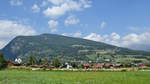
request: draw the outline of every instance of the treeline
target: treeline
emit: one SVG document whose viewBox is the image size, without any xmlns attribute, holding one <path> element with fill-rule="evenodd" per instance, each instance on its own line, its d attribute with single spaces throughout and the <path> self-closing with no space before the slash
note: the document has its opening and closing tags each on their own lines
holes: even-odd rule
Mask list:
<svg viewBox="0 0 150 84">
<path fill-rule="evenodd" d="M 45 65 L 52 66 L 56 68 L 68 67 L 66 66 L 69 65 L 73 67 L 71 68 L 77 68 L 81 67 L 79 68 L 84 67 L 80 64 L 82 63 L 76 62 L 71 62 L 67 61 L 66 63 L 66 61 L 62 61 L 62 60 L 56 58 L 52 60 L 48 60 L 47 58 L 39 59 L 35 58 L 37 57 L 31 56 L 30 56 L 28 60 L 25 64 L 26 66 L 39 65 Z"/>
<path fill-rule="evenodd" d="M 60 60 L 56 59 L 53 59 L 51 63 L 47 58 L 39 59 L 35 58 L 37 57 L 31 56 L 30 56 L 26 64 L 27 66 L 34 65 L 51 65 L 57 68 L 61 66 L 61 64 Z"/>
</svg>

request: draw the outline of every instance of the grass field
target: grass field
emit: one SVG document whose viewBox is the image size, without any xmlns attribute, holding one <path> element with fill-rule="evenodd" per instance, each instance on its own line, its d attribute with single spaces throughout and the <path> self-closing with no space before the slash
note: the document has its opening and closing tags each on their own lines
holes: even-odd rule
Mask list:
<svg viewBox="0 0 150 84">
<path fill-rule="evenodd" d="M 0 84 L 150 84 L 150 72 L 116 72 L 61 72 L 43 71 L 34 71 L 16 70 L 7 70 L 3 71 L 0 71 Z"/>
</svg>

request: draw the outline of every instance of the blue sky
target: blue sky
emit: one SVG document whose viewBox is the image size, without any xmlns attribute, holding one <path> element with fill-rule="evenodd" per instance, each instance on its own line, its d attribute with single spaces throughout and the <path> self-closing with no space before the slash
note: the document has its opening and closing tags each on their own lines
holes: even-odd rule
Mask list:
<svg viewBox="0 0 150 84">
<path fill-rule="evenodd" d="M 29 0 L 31 1 L 25 0 L 1 0 L 0 3 L 0 34 L 0 48 L 2 48 L 11 40 L 15 37 L 19 35 L 34 35 L 46 33 L 50 33 L 57 34 L 74 37 L 82 38 L 97 41 L 103 42 L 118 46 L 136 49 L 148 50 L 149 48 L 146 46 L 150 45 L 150 9 L 149 0 Z"/>
</svg>

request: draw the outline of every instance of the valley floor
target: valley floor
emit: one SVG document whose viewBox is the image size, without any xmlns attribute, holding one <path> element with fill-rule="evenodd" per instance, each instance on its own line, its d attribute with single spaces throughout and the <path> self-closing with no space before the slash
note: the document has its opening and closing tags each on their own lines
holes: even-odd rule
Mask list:
<svg viewBox="0 0 150 84">
<path fill-rule="evenodd" d="M 150 72 L 144 71 L 139 71 L 121 72 L 69 72 L 51 71 L 38 71 L 20 70 L 2 70 L 4 71 L 0 71 L 0 84 L 150 84 Z"/>
</svg>

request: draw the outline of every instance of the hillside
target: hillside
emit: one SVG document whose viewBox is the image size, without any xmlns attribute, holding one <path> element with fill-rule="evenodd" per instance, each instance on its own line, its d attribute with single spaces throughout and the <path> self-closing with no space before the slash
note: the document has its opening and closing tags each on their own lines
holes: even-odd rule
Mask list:
<svg viewBox="0 0 150 84">
<path fill-rule="evenodd" d="M 123 58 L 129 56 L 135 58 L 144 58 L 148 56 L 150 56 L 150 54 L 149 52 L 130 50 L 131 49 L 122 48 L 107 44 L 99 42 L 92 41 L 78 38 L 75 38 L 58 35 L 50 34 L 41 34 L 43 35 L 31 36 L 19 36 L 13 39 L 9 44 L 4 47 L 1 51 L 8 60 L 10 60 L 14 61 L 14 59 L 18 57 L 23 59 L 25 62 L 30 56 L 34 56 L 39 59 L 40 58 L 46 58 L 50 60 L 57 58 L 64 60 L 82 60 L 86 61 L 93 60 L 93 61 L 97 60 L 102 61 L 102 59 L 111 58 L 116 58 L 120 57 Z"/>
</svg>

